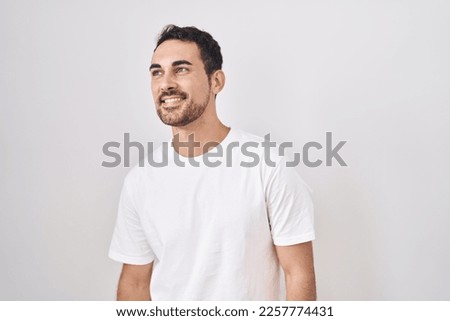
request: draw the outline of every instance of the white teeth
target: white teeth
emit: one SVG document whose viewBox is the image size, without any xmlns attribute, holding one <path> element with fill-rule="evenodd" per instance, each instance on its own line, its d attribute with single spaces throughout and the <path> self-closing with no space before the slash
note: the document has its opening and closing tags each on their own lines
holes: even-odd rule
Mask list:
<svg viewBox="0 0 450 321">
<path fill-rule="evenodd" d="M 169 103 L 181 101 L 183 99 L 179 98 L 172 98 L 164 100 L 165 103 Z"/>
</svg>

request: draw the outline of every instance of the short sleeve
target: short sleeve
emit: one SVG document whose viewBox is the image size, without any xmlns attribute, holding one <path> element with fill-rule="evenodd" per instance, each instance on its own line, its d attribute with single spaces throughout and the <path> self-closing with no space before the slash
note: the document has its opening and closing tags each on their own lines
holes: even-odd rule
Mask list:
<svg viewBox="0 0 450 321">
<path fill-rule="evenodd" d="M 118 214 L 116 223 L 109 251 L 109 257 L 116 261 L 129 264 L 142 265 L 150 263 L 155 259 L 155 256 L 149 245 L 144 231 L 143 231 L 130 188 L 130 181 L 126 179 L 122 189 L 119 203 Z"/>
<path fill-rule="evenodd" d="M 281 158 L 276 167 L 272 168 L 266 182 L 265 190 L 268 215 L 273 241 L 276 246 L 284 246 L 307 242 L 315 239 L 314 222 L 314 210 L 309 188 L 294 168 L 286 166 L 285 158 Z"/>
</svg>

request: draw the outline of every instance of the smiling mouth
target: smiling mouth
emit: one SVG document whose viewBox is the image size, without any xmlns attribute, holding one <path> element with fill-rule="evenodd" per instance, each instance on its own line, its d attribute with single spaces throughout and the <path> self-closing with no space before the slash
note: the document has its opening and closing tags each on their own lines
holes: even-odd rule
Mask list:
<svg viewBox="0 0 450 321">
<path fill-rule="evenodd" d="M 169 96 L 167 97 L 163 97 L 160 99 L 160 103 L 162 107 L 167 108 L 171 108 L 176 107 L 187 98 L 184 96 Z"/>
<path fill-rule="evenodd" d="M 163 103 L 167 103 L 171 104 L 169 103 L 179 102 L 183 100 L 184 100 L 184 98 L 178 97 L 176 98 L 172 98 L 162 99 L 161 102 Z"/>
</svg>

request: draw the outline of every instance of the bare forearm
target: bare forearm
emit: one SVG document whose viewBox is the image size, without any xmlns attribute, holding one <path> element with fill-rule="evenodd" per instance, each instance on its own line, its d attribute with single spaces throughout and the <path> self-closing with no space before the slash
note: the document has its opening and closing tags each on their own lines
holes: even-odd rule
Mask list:
<svg viewBox="0 0 450 321">
<path fill-rule="evenodd" d="M 316 300 L 316 292 L 315 277 L 313 257 L 312 243 L 310 240 L 309 242 L 301 243 L 289 246 L 276 246 L 276 249 L 279 261 L 284 271 L 286 286 L 286 300 Z"/>
<path fill-rule="evenodd" d="M 117 301 L 147 301 L 151 300 L 150 289 L 149 291 L 149 286 L 142 286 L 134 284 L 131 284 L 121 280 L 119 283 L 117 294 Z"/>
<path fill-rule="evenodd" d="M 151 300 L 150 288 L 150 284 L 153 262 L 148 264 L 141 265 L 123 264 L 122 272 L 119 279 L 119 283 L 117 293 L 117 300 L 142 301 L 147 300 Z"/>
<path fill-rule="evenodd" d="M 316 291 L 315 278 L 314 274 L 307 274 L 309 275 L 294 276 L 286 275 L 286 300 L 291 301 L 314 301 L 317 299 L 316 295 Z"/>
</svg>

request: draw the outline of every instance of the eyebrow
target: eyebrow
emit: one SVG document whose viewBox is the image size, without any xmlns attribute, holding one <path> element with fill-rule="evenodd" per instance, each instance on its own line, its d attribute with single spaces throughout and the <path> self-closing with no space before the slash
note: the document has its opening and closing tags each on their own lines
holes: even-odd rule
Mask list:
<svg viewBox="0 0 450 321">
<path fill-rule="evenodd" d="M 172 63 L 172 67 L 174 67 L 180 65 L 192 65 L 192 63 L 186 60 L 177 60 Z M 156 68 L 162 68 L 160 64 L 151 64 L 149 70 Z"/>
<path fill-rule="evenodd" d="M 193 64 L 186 60 L 177 60 L 179 61 L 174 61 L 172 64 L 173 68 L 175 66 L 187 64 L 185 65 L 191 65 Z"/>
</svg>

